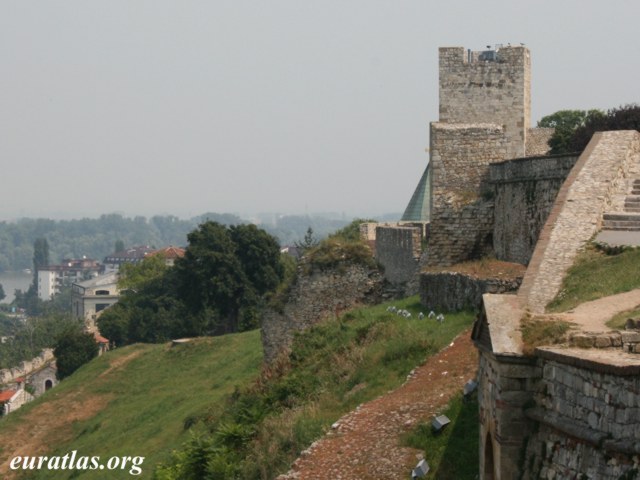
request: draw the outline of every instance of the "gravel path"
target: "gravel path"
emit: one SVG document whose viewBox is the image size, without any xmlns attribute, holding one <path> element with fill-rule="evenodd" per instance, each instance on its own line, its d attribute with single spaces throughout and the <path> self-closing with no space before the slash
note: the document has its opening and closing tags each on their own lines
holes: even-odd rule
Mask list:
<svg viewBox="0 0 640 480">
<path fill-rule="evenodd" d="M 454 394 L 461 391 L 467 380 L 475 377 L 478 363 L 478 354 L 470 339 L 470 332 L 466 331 L 455 339 L 450 345 L 429 359 L 423 366 L 417 367 L 400 388 L 360 406 L 340 419 L 326 436 L 316 442 L 295 461 L 291 471 L 277 478 L 281 480 L 299 479 L 304 480 L 325 479 L 329 480 L 366 479 L 374 480 L 410 478 L 410 473 L 422 452 L 411 448 L 399 446 L 400 436 L 422 421 L 430 421 L 433 416 L 440 413 Z"/>
</svg>

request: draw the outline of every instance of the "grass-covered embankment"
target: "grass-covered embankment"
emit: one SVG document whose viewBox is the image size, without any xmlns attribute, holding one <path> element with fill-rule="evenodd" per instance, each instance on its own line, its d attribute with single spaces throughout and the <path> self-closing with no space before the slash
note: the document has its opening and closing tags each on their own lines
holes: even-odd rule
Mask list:
<svg viewBox="0 0 640 480">
<path fill-rule="evenodd" d="M 614 255 L 608 254 L 589 245 L 584 251 L 579 254 L 574 264 L 567 273 L 560 291 L 554 300 L 549 303 L 547 310 L 551 312 L 563 312 L 571 309 L 585 302 L 612 295 L 629 291 L 640 287 L 640 249 L 628 249 Z"/>
<path fill-rule="evenodd" d="M 268 378 L 250 388 L 237 392 L 221 413 L 200 423 L 200 435 L 175 454 L 173 461 L 158 472 L 159 479 L 201 478 L 231 479 L 269 479 L 288 469 L 291 462 L 340 417 L 360 404 L 398 387 L 411 369 L 450 343 L 453 338 L 472 323 L 473 314 L 466 312 L 448 316 L 442 325 L 431 319 L 417 319 L 421 308 L 416 297 L 392 303 L 413 313 L 410 319 L 385 311 L 388 304 L 354 310 L 338 319 L 320 324 L 297 336 L 287 362 L 268 372 Z"/>
<path fill-rule="evenodd" d="M 43 396 L 0 421 L 1 460 L 5 461 L 18 448 L 30 454 L 63 455 L 77 449 L 78 455 L 99 456 L 105 459 L 112 456 L 145 456 L 140 478 L 149 478 L 158 462 L 168 459 L 171 449 L 178 447 L 190 437 L 184 425 L 192 418 L 220 405 L 235 388 L 246 386 L 256 378 L 263 357 L 258 330 L 245 333 L 212 338 L 203 338 L 172 348 L 167 344 L 138 344 L 115 350 L 90 362 Z M 74 471 L 42 471 L 38 474 L 30 473 L 29 478 L 77 478 L 106 479 L 129 476 L 126 472 Z"/>
<path fill-rule="evenodd" d="M 409 371 L 446 345 L 472 322 L 473 314 L 467 312 L 451 315 L 441 324 L 432 319 L 418 319 L 421 308 L 416 297 L 391 303 L 412 312 L 410 319 L 386 311 L 388 304 L 359 309 L 319 325 L 297 336 L 288 360 L 261 375 L 262 350 L 258 331 L 212 338 L 203 338 L 181 346 L 137 344 L 110 352 L 86 365 L 41 398 L 0 421 L 0 460 L 6 461 L 20 448 L 32 455 L 63 455 L 77 449 L 79 455 L 108 457 L 115 456 L 145 456 L 140 478 L 170 479 L 233 478 L 271 478 L 288 469 L 291 462 L 340 417 L 360 404 L 396 388 L 404 382 Z M 27 478 L 70 478 L 105 479 L 114 478 L 114 471 L 77 471 L 32 473 Z"/>
</svg>

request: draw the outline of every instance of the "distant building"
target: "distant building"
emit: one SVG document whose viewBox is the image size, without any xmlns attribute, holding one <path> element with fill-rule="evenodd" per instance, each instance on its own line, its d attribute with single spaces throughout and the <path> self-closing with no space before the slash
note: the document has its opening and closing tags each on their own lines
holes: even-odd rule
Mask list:
<svg viewBox="0 0 640 480">
<path fill-rule="evenodd" d="M 117 272 L 122 264 L 129 263 L 135 264 L 140 263 L 146 256 L 158 250 L 147 245 L 148 246 L 142 246 L 132 247 L 112 254 L 104 258 L 103 262 L 105 270 L 105 273 Z"/>
<path fill-rule="evenodd" d="M 170 246 L 165 248 L 153 251 L 147 255 L 152 256 L 162 256 L 165 260 L 165 264 L 168 266 L 174 266 L 176 259 L 184 257 L 185 253 L 185 249 L 178 247 Z"/>
<path fill-rule="evenodd" d="M 117 284 L 118 280 L 118 272 L 112 272 L 81 282 L 73 283 L 72 288 L 72 313 L 75 318 L 83 319 L 86 326 L 95 326 L 95 321 L 98 315 L 104 310 L 117 302 L 120 296 L 120 292 Z"/>
<path fill-rule="evenodd" d="M 98 275 L 103 268 L 97 260 L 82 258 L 84 259 L 65 259 L 60 265 L 51 265 L 40 268 L 37 273 L 38 285 L 38 298 L 44 301 L 49 300 L 56 294 L 60 292 L 63 286 L 69 286 L 73 283 L 89 279 Z"/>
</svg>

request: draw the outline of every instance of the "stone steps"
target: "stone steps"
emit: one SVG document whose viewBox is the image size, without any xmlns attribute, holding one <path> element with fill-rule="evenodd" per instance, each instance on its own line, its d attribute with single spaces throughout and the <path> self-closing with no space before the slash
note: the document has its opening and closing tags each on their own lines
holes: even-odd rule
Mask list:
<svg viewBox="0 0 640 480">
<path fill-rule="evenodd" d="M 630 212 L 614 212 L 612 213 L 605 213 L 603 217 L 603 222 L 602 226 L 603 230 L 613 230 L 636 231 L 640 231 L 640 213 Z"/>
</svg>

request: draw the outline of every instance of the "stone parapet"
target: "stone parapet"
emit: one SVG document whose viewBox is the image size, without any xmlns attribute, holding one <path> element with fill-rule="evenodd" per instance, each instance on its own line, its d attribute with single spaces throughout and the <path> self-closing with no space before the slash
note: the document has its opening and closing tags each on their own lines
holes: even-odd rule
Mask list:
<svg viewBox="0 0 640 480">
<path fill-rule="evenodd" d="M 479 309 L 482 303 L 482 295 L 486 293 L 496 294 L 501 293 L 516 292 L 523 277 L 507 278 L 479 278 L 471 275 L 455 272 L 422 272 L 420 276 L 420 284 L 419 291 L 421 304 L 428 309 L 436 311 L 458 311 L 466 308 Z"/>
<path fill-rule="evenodd" d="M 518 295 L 522 303 L 533 313 L 543 313 L 547 305 L 556 295 L 560 288 L 566 272 L 573 263 L 578 252 L 593 236 L 599 230 L 604 212 L 608 210 L 614 196 L 626 187 L 626 179 L 632 164 L 639 162 L 640 152 L 640 134 L 636 131 L 612 131 L 595 134 L 587 148 L 582 154 L 560 190 L 540 236 Z"/>
</svg>

